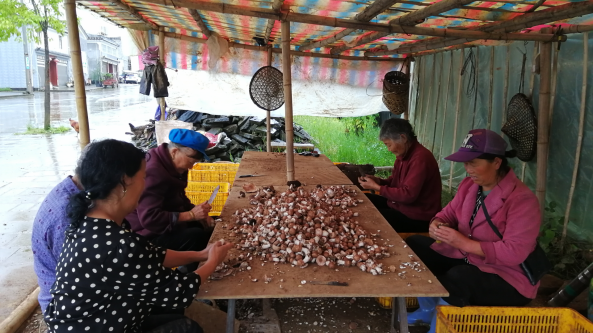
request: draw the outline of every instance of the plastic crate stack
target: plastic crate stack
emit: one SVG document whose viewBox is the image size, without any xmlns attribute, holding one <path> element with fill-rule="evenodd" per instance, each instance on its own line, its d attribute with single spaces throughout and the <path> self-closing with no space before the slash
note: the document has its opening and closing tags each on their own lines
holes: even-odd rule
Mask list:
<svg viewBox="0 0 593 333">
<path fill-rule="evenodd" d="M 219 192 L 212 204 L 212 208 L 209 216 L 219 216 L 228 197 L 230 189 L 234 181 L 239 165 L 231 163 L 198 163 L 188 172 L 188 185 L 186 189 L 186 194 L 192 203 L 196 205 L 207 201 L 210 197 L 216 186 L 220 186 Z"/>
<path fill-rule="evenodd" d="M 536 333 L 593 333 L 593 324 L 583 316 L 574 310 L 567 308 L 540 308 L 518 307 L 469 307 L 438 306 L 437 311 L 437 321 L 436 332 L 443 333 L 478 333 L 490 332 L 511 333 L 515 332 Z"/>
</svg>

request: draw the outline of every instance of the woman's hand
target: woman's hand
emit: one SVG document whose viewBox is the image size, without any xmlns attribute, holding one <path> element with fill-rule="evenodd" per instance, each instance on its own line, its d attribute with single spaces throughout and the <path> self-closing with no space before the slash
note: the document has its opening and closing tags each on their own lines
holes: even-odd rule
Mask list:
<svg viewBox="0 0 593 333">
<path fill-rule="evenodd" d="M 359 177 L 359 182 L 362 188 L 369 190 L 373 190 L 380 191 L 381 186 L 379 185 L 380 179 L 374 176 L 366 176 L 364 177 Z"/>
<path fill-rule="evenodd" d="M 218 241 L 214 243 L 213 243 L 211 247 L 209 249 L 208 257 L 208 261 L 212 261 L 218 265 L 223 262 L 226 257 L 228 250 L 229 250 L 233 247 L 233 243 L 229 243 L 225 242 L 223 245 L 222 241 Z"/>
<path fill-rule="evenodd" d="M 207 214 L 210 212 L 212 207 L 211 206 L 206 200 L 204 203 L 195 206 L 191 209 L 191 213 L 193 213 L 194 220 L 201 220 L 205 219 L 210 216 Z"/>
<path fill-rule="evenodd" d="M 467 237 L 458 231 L 450 227 L 445 223 L 441 222 L 443 221 L 434 220 L 429 229 L 430 236 L 438 241 L 436 242 L 441 242 L 447 244 L 464 252 L 475 254 L 484 257 L 485 255 L 481 248 L 480 243 Z M 434 223 L 438 221 L 439 223 Z"/>
</svg>

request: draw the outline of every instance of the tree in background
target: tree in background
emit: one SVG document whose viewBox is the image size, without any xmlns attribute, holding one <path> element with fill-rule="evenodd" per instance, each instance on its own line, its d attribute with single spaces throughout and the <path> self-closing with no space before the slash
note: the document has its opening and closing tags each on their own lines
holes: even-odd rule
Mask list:
<svg viewBox="0 0 593 333">
<path fill-rule="evenodd" d="M 44 123 L 44 127 L 46 130 L 50 128 L 50 103 L 49 44 L 48 29 L 52 28 L 60 34 L 64 34 L 66 30 L 66 22 L 60 19 L 62 16 L 60 8 L 62 4 L 62 0 L 27 0 L 23 3 L 15 0 L 0 0 L 0 41 L 6 41 L 11 37 L 21 38 L 20 27 L 24 25 L 28 26 L 27 37 L 38 43 L 40 42 L 39 34 L 43 33 L 45 74 Z"/>
</svg>

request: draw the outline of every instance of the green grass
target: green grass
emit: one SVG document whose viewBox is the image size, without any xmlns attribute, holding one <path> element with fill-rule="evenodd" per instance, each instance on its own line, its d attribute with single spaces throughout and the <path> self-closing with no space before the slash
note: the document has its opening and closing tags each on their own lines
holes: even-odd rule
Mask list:
<svg viewBox="0 0 593 333">
<path fill-rule="evenodd" d="M 0 88 L 0 92 L 8 92 L 12 91 L 11 88 Z"/>
<path fill-rule="evenodd" d="M 48 129 L 36 128 L 31 125 L 27 125 L 27 129 L 25 132 L 19 133 L 15 133 L 15 135 L 26 135 L 47 134 L 59 134 L 63 133 L 68 132 L 71 130 L 69 127 L 63 126 L 55 127 L 51 127 Z"/>
<path fill-rule="evenodd" d="M 362 133 L 356 134 L 353 131 L 347 132 L 347 125 L 344 121 L 334 118 L 307 116 L 295 116 L 295 122 L 302 126 L 313 138 L 314 144 L 318 148 L 334 162 L 343 162 L 359 164 L 372 164 L 376 166 L 392 166 L 396 157 L 387 150 L 383 143 L 378 139 L 379 131 L 379 127 L 367 127 Z"/>
</svg>

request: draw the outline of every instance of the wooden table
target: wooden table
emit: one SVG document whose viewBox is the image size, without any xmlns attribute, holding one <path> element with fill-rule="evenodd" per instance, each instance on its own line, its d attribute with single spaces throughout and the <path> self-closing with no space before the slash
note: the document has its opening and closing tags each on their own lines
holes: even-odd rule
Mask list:
<svg viewBox="0 0 593 333">
<path fill-rule="evenodd" d="M 248 151 L 243 154 L 234 184 L 241 186 L 247 183 L 252 183 L 259 186 L 266 185 L 286 185 L 286 157 L 285 153 L 273 153 Z M 295 154 L 294 158 L 295 162 L 295 178 L 305 185 L 352 185 L 351 181 L 323 154 L 318 157 L 306 156 Z M 263 175 L 259 177 L 239 178 L 240 175 Z"/>
<path fill-rule="evenodd" d="M 400 314 L 399 332 L 408 332 L 405 297 L 437 297 L 448 296 L 447 292 L 432 273 L 421 263 L 422 271 L 418 272 L 408 269 L 399 269 L 402 263 L 420 261 L 395 231 L 391 227 L 369 200 L 353 185 L 348 186 L 358 190 L 357 198 L 365 201 L 352 209 L 360 214 L 357 219 L 362 227 L 369 232 L 378 234 L 376 241 L 379 245 L 390 246 L 391 257 L 379 260 L 387 274 L 374 276 L 355 267 L 341 267 L 331 271 L 327 266 L 321 267 L 313 264 L 304 269 L 286 264 L 275 264 L 271 262 L 263 262 L 255 257 L 250 263 L 252 269 L 248 271 L 238 272 L 233 276 L 226 277 L 221 280 L 204 282 L 199 291 L 197 298 L 210 299 L 229 299 L 229 304 L 227 332 L 232 332 L 236 299 L 265 298 L 328 297 L 394 297 L 391 331 L 395 331 L 396 313 Z M 250 207 L 248 198 L 239 198 L 238 191 L 242 188 L 235 182 L 221 215 L 222 222 L 217 223 L 211 240 L 224 239 L 235 243 L 242 238 L 230 232 L 233 225 L 230 218 L 238 208 Z M 340 281 L 349 283 L 346 287 L 338 286 L 314 285 L 300 281 Z M 228 258 L 235 258 L 243 252 L 233 248 L 229 253 Z M 287 186 L 275 186 L 277 191 L 285 191 Z M 391 264 L 397 268 L 395 273 L 388 271 Z M 266 275 L 272 278 L 271 282 L 265 284 L 264 279 Z M 404 279 L 397 274 L 407 270 Z M 307 185 L 306 190 L 315 186 Z M 257 282 L 251 281 L 258 278 Z"/>
</svg>

